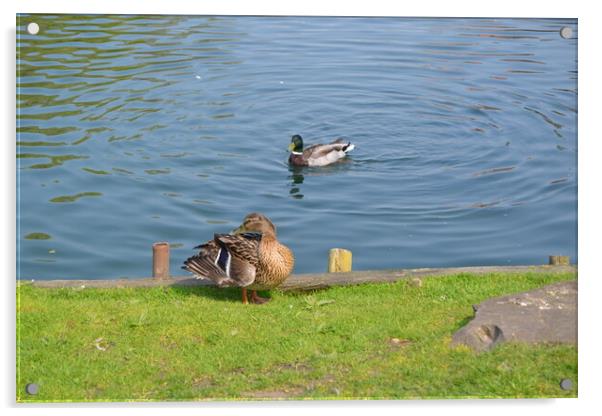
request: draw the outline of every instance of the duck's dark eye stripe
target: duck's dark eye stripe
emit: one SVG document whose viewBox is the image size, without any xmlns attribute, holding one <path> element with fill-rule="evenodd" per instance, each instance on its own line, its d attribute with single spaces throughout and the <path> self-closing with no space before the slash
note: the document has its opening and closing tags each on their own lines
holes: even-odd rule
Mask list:
<svg viewBox="0 0 602 416">
<path fill-rule="evenodd" d="M 259 240 L 261 240 L 262 236 L 262 233 L 260 232 L 247 232 L 240 234 L 244 237 L 248 239 Z"/>
</svg>

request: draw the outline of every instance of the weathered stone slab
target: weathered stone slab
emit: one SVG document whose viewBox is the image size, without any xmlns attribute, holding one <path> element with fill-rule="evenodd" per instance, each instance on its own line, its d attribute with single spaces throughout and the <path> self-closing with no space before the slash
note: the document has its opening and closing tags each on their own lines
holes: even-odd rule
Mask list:
<svg viewBox="0 0 602 416">
<path fill-rule="evenodd" d="M 475 316 L 473 320 L 454 334 L 451 345 L 465 344 L 478 351 L 488 350 L 503 342 L 548 343 L 577 343 L 577 281 L 567 281 L 553 284 L 537 289 L 517 294 L 490 299 L 475 307 Z"/>
</svg>

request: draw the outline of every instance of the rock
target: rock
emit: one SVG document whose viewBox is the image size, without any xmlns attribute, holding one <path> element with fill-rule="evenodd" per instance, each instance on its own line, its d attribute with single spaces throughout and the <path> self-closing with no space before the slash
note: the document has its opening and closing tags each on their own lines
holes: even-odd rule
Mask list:
<svg viewBox="0 0 602 416">
<path fill-rule="evenodd" d="M 478 305 L 472 305 L 476 315 L 473 320 L 454 334 L 452 340 L 452 346 L 461 345 L 466 345 L 477 351 L 487 351 L 504 342 L 547 343 L 560 343 L 577 344 L 577 281 L 572 281 L 557 283 L 533 290 L 517 294 L 490 299 Z"/>
</svg>

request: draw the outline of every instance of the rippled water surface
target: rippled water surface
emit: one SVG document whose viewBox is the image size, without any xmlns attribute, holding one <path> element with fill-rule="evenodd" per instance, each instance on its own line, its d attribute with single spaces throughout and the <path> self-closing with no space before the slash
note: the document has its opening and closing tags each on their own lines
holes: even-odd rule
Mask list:
<svg viewBox="0 0 602 416">
<path fill-rule="evenodd" d="M 325 271 L 329 247 L 346 247 L 354 252 L 354 269 L 544 263 L 550 254 L 566 254 L 576 261 L 577 189 L 577 20 L 355 18 L 35 15 L 18 17 L 17 42 L 18 277 L 26 279 L 143 277 L 151 274 L 151 243 L 162 240 L 171 242 L 172 274 L 184 274 L 178 267 L 196 245 L 218 232 L 233 230 L 247 212 L 262 211 L 276 222 L 281 240 L 295 251 L 297 272 Z M 287 166 L 287 146 L 292 134 L 301 134 L 307 143 L 345 137 L 357 144 L 351 158 L 343 163 L 320 169 L 293 170 Z M 38 22 L 41 32 L 33 37 L 24 30 L 29 21 Z M 565 25 L 573 29 L 572 39 L 562 39 L 558 31 Z"/>
</svg>

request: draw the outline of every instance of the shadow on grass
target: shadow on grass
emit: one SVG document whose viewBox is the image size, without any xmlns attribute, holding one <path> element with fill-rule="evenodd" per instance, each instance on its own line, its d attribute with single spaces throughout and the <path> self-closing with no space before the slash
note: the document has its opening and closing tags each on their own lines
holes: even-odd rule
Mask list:
<svg viewBox="0 0 602 416">
<path fill-rule="evenodd" d="M 168 287 L 175 293 L 188 296 L 191 295 L 211 298 L 219 301 L 236 302 L 242 302 L 242 288 L 238 287 L 232 287 L 220 288 L 207 281 L 200 281 L 194 278 L 190 278 L 171 285 Z M 299 297 L 311 295 L 330 289 L 329 287 L 322 288 L 300 289 L 286 290 L 286 296 Z M 257 292 L 259 296 L 272 299 L 276 294 L 281 295 L 285 292 L 277 288 L 270 290 L 262 290 Z M 251 292 L 249 289 L 249 297 Z"/>
<path fill-rule="evenodd" d="M 219 288 L 214 286 L 200 286 L 180 285 L 176 284 L 169 287 L 175 293 L 187 296 L 197 296 L 209 298 L 219 301 L 238 303 L 242 303 L 242 289 L 238 287 Z M 265 297 L 271 297 L 270 292 L 258 291 L 258 295 Z"/>
<path fill-rule="evenodd" d="M 214 299 L 219 301 L 236 302 L 241 302 L 241 288 L 229 288 L 207 287 L 177 285 L 173 285 L 169 288 L 174 292 L 186 296 L 199 296 Z"/>
</svg>

